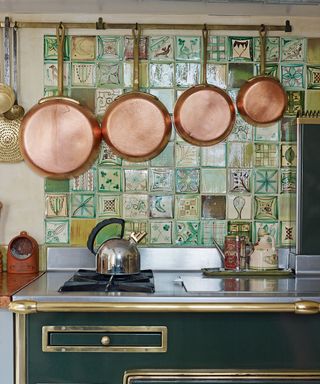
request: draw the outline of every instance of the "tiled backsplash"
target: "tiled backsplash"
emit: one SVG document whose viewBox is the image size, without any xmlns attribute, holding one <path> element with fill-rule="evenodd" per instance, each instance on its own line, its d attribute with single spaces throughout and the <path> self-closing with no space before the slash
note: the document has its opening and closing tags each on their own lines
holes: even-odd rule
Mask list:
<svg viewBox="0 0 320 384">
<path fill-rule="evenodd" d="M 320 93 L 320 38 L 269 37 L 267 41 L 266 73 L 280 78 L 288 94 L 288 108 L 282 121 L 267 127 L 254 127 L 248 124 L 238 114 L 234 128 L 226 141 L 210 147 L 197 147 L 184 142 L 174 130 L 170 142 L 162 153 L 154 159 L 141 163 L 131 163 L 115 156 L 103 142 L 99 157 L 93 167 L 83 175 L 71 180 L 45 180 L 45 235 L 47 244 L 84 245 L 91 229 L 97 222 L 109 217 L 123 217 L 126 221 L 126 233 L 137 229 L 149 232 L 144 243 L 155 246 L 200 246 L 211 246 L 213 236 L 221 244 L 227 232 L 239 231 L 248 235 L 255 242 L 263 229 L 274 235 L 279 246 L 290 246 L 295 244 L 296 141 L 294 117 L 299 109 L 319 109 Z M 117 96 L 131 90 L 133 73 L 133 39 L 127 36 L 67 36 L 65 43 L 64 66 L 64 92 L 92 109 L 100 119 L 108 106 Z M 202 51 L 201 37 L 186 35 L 175 36 L 144 36 L 140 42 L 140 88 L 158 97 L 172 114 L 175 101 L 185 89 L 200 82 Z M 230 36 L 209 36 L 207 76 L 209 83 L 226 89 L 234 101 L 240 87 L 245 81 L 259 72 L 260 47 L 258 37 Z M 55 36 L 44 36 L 44 92 L 47 97 L 56 93 L 57 73 L 57 49 Z"/>
</svg>

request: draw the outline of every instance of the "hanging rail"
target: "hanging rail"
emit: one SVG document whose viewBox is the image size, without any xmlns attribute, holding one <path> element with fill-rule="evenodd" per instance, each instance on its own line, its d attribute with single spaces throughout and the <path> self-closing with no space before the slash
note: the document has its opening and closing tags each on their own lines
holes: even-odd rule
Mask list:
<svg viewBox="0 0 320 384">
<path fill-rule="evenodd" d="M 65 28 L 70 29 L 94 29 L 98 30 L 119 29 L 126 29 L 131 30 L 135 27 L 136 23 L 108 23 L 104 22 L 101 16 L 96 23 L 64 23 Z M 144 24 L 140 24 L 142 29 L 147 30 L 203 30 L 203 24 Z M 255 31 L 260 29 L 261 25 L 232 25 L 228 24 L 214 25 L 207 24 L 207 30 L 228 30 L 251 31 Z M 11 25 L 20 28 L 56 28 L 59 22 L 30 22 L 16 21 Z M 267 25 L 265 26 L 268 31 L 281 31 L 290 32 L 293 30 L 289 20 L 286 20 L 285 25 Z M 0 26 L 4 28 L 4 22 L 0 22 Z"/>
</svg>

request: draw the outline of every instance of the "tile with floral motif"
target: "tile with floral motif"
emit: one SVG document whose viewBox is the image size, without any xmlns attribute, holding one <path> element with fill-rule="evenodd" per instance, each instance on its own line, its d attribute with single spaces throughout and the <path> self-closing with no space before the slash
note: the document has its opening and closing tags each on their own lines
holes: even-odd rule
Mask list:
<svg viewBox="0 0 320 384">
<path fill-rule="evenodd" d="M 295 221 L 296 217 L 296 195 L 292 193 L 288 194 L 281 194 L 279 197 L 279 220 L 284 221 Z"/>
<path fill-rule="evenodd" d="M 97 44 L 98 42 L 98 50 L 97 59 L 100 60 L 110 60 L 121 59 L 122 57 L 122 38 L 120 37 L 102 36 L 98 36 L 97 39 L 98 39 Z"/>
<path fill-rule="evenodd" d="M 251 169 L 230 169 L 229 172 L 229 192 L 250 192 L 251 190 Z"/>
<path fill-rule="evenodd" d="M 82 61 L 87 60 L 94 60 L 96 57 L 96 37 L 94 36 L 72 36 L 71 39 L 71 59 L 74 60 L 78 60 Z"/>
<path fill-rule="evenodd" d="M 228 166 L 231 167 L 252 167 L 253 163 L 253 145 L 254 144 L 250 143 L 227 142 L 228 152 Z"/>
<path fill-rule="evenodd" d="M 170 167 L 174 166 L 174 144 L 175 143 L 169 142 L 163 151 L 157 156 L 150 161 L 152 167 L 153 166 L 166 167 Z"/>
<path fill-rule="evenodd" d="M 149 93 L 157 97 L 164 105 L 167 109 L 169 113 L 173 113 L 174 103 L 175 98 L 174 95 L 174 90 L 172 89 L 156 89 L 152 88 Z"/>
<path fill-rule="evenodd" d="M 278 218 L 278 200 L 277 196 L 265 196 L 261 197 L 256 196 L 254 197 L 255 203 L 255 214 L 254 218 L 258 220 L 277 220 Z"/>
<path fill-rule="evenodd" d="M 92 193 L 95 189 L 95 177 L 96 169 L 92 168 L 80 175 L 72 179 L 71 180 L 71 187 L 72 191 L 92 191 Z"/>
<path fill-rule="evenodd" d="M 176 165 L 178 167 L 184 167 L 197 166 L 199 165 L 200 157 L 199 152 L 199 147 L 194 146 L 187 143 L 181 142 L 177 142 L 175 147 Z"/>
<path fill-rule="evenodd" d="M 229 60 L 232 61 L 252 61 L 253 59 L 253 38 L 251 37 L 230 37 L 228 38 L 229 48 Z"/>
<path fill-rule="evenodd" d="M 237 195 L 228 195 L 227 198 L 227 218 L 230 219 L 234 220 L 251 219 L 252 215 L 251 208 L 252 203 L 252 199 L 251 195 L 239 194 Z"/>
<path fill-rule="evenodd" d="M 277 167 L 278 165 L 278 145 L 274 144 L 268 144 L 264 143 L 262 144 L 255 144 L 255 166 L 258 167 Z"/>
<path fill-rule="evenodd" d="M 122 65 L 118 62 L 99 62 L 97 65 L 97 83 L 99 87 L 117 87 L 121 86 L 122 82 Z"/>
<path fill-rule="evenodd" d="M 176 36 L 176 60 L 200 60 L 201 54 L 201 48 L 200 37 L 194 36 Z"/>
<path fill-rule="evenodd" d="M 175 70 L 175 80 L 176 86 L 181 87 L 190 87 L 194 85 L 196 85 L 200 83 L 200 64 L 196 63 L 190 63 L 186 62 L 188 63 L 176 63 Z"/>
<path fill-rule="evenodd" d="M 150 225 L 150 243 L 153 244 L 172 244 L 172 222 L 170 221 L 160 222 L 156 221 L 158 222 L 152 222 Z"/>
<path fill-rule="evenodd" d="M 94 63 L 72 63 L 72 85 L 74 86 L 91 87 L 95 86 L 96 71 L 96 67 Z"/>
<path fill-rule="evenodd" d="M 310 89 L 316 89 L 320 88 L 320 66 L 307 66 L 307 87 Z"/>
<path fill-rule="evenodd" d="M 267 37 L 266 40 L 266 61 L 269 62 L 277 62 L 279 61 L 280 53 L 280 41 L 279 37 Z M 255 37 L 254 40 L 254 60 L 256 61 L 260 61 L 260 38 Z"/>
<path fill-rule="evenodd" d="M 167 168 L 150 168 L 149 171 L 149 188 L 151 192 L 172 192 L 174 189 L 174 185 L 173 180 L 174 176 L 173 169 Z"/>
<path fill-rule="evenodd" d="M 144 219 L 149 217 L 148 199 L 148 195 L 127 194 L 123 194 L 123 214 L 124 218 L 139 219 Z"/>
<path fill-rule="evenodd" d="M 242 119 L 242 117 L 238 114 L 237 113 L 235 123 L 232 131 L 228 137 L 228 141 L 252 141 L 253 130 L 253 126 L 248 123 Z"/>
<path fill-rule="evenodd" d="M 202 168 L 201 171 L 201 187 L 200 189 L 201 193 L 226 193 L 226 169 L 218 169 L 206 168 Z"/>
<path fill-rule="evenodd" d="M 281 223 L 281 232 L 280 239 L 281 245 L 286 246 L 294 245 L 296 242 L 296 222 L 284 221 L 282 222 Z"/>
<path fill-rule="evenodd" d="M 176 196 L 176 201 L 175 205 L 176 211 L 175 215 L 177 219 L 183 220 L 187 220 L 198 219 L 200 216 L 200 202 L 199 197 L 198 195 L 192 196 L 186 196 L 180 195 L 182 196 Z"/>
<path fill-rule="evenodd" d="M 45 202 L 46 206 L 45 213 L 47 217 L 67 217 L 68 215 L 68 195 L 66 194 L 46 194 L 45 197 Z"/>
<path fill-rule="evenodd" d="M 290 38 L 284 37 L 282 38 L 281 39 L 281 57 L 282 61 L 304 61 L 305 57 L 305 52 L 306 48 L 305 39 L 303 38 Z"/>
<path fill-rule="evenodd" d="M 296 116 L 298 113 L 304 110 L 305 95 L 305 91 L 287 91 L 288 99 L 288 105 L 285 114 L 292 115 Z"/>
<path fill-rule="evenodd" d="M 226 82 L 227 80 L 227 66 L 224 64 L 213 64 L 209 63 L 206 70 L 207 76 L 207 80 L 208 84 L 214 85 L 221 88 L 225 89 L 227 86 Z"/>
<path fill-rule="evenodd" d="M 197 193 L 199 192 L 200 182 L 200 173 L 199 169 L 195 168 L 183 168 L 179 169 L 176 169 L 175 182 L 176 180 L 176 192 L 179 193 Z"/>
<path fill-rule="evenodd" d="M 153 37 L 149 37 L 149 56 L 150 60 L 155 60 L 157 61 L 162 60 L 173 60 L 174 40 L 172 36 L 151 36 Z"/>
<path fill-rule="evenodd" d="M 67 220 L 45 220 L 45 242 L 48 244 L 67 244 L 69 241 L 69 221 Z"/>
<path fill-rule="evenodd" d="M 273 237 L 277 246 L 279 239 L 279 226 L 278 222 L 260 222 L 256 221 L 254 227 L 254 242 L 258 242 L 263 235 L 267 234 Z"/>
<path fill-rule="evenodd" d="M 44 60 L 58 60 L 58 50 L 57 37 L 52 35 L 45 35 L 44 38 Z M 69 60 L 70 58 L 70 40 L 68 36 L 65 36 L 64 41 L 64 49 L 63 54 L 64 52 L 63 60 Z"/>
<path fill-rule="evenodd" d="M 133 66 L 133 61 L 127 61 L 123 63 L 123 79 L 124 87 L 127 88 L 132 88 L 133 86 L 133 70 L 134 64 Z M 149 85 L 149 79 L 148 62 L 146 61 L 140 61 L 139 64 L 139 88 L 147 88 Z"/>
<path fill-rule="evenodd" d="M 281 141 L 288 141 L 293 142 L 297 141 L 297 129 L 296 118 L 292 117 L 286 117 L 286 116 L 281 119 Z"/>
<path fill-rule="evenodd" d="M 277 142 L 279 139 L 279 124 L 280 123 L 276 122 L 268 126 L 261 127 L 257 126 L 254 128 L 255 136 L 255 141 L 272 141 Z"/>
<path fill-rule="evenodd" d="M 98 207 L 97 216 L 102 217 L 120 217 L 121 215 L 121 199 L 120 195 L 99 194 L 98 197 Z"/>
<path fill-rule="evenodd" d="M 205 219 L 213 219 L 222 220 L 226 218 L 226 196 L 214 195 L 202 195 L 201 198 L 202 207 L 201 212 L 201 217 Z"/>
<path fill-rule="evenodd" d="M 285 88 L 290 89 L 303 89 L 304 87 L 304 65 L 298 64 L 290 64 L 286 65 L 281 65 L 281 78 L 282 84 Z"/>
<path fill-rule="evenodd" d="M 185 246 L 194 246 L 199 244 L 200 238 L 199 240 L 200 234 L 200 222 L 196 221 L 179 221 L 175 223 L 175 243 L 176 245 Z"/>
<path fill-rule="evenodd" d="M 282 170 L 281 168 L 281 193 L 295 193 L 296 191 L 296 184 L 297 174 L 295 169 L 287 169 L 283 168 Z"/>
<path fill-rule="evenodd" d="M 93 194 L 81 194 L 75 193 L 71 195 L 71 209 L 70 209 L 72 217 L 93 218 L 95 217 L 95 195 Z"/>
<path fill-rule="evenodd" d="M 146 169 L 125 169 L 124 172 L 124 188 L 126 192 L 146 192 L 148 189 L 148 170 Z"/>
<path fill-rule="evenodd" d="M 224 36 L 209 36 L 208 41 L 208 47 L 207 52 L 208 56 L 208 60 L 217 61 L 225 61 L 227 58 L 226 41 L 226 37 Z"/>
<path fill-rule="evenodd" d="M 282 144 L 281 147 L 281 166 L 284 167 L 295 167 L 297 164 L 297 147 L 296 145 Z"/>
<path fill-rule="evenodd" d="M 133 55 L 134 43 L 133 37 L 125 36 L 124 43 L 124 55 L 125 59 L 133 59 Z M 140 37 L 139 44 L 139 59 L 148 59 L 148 37 L 143 36 L 145 37 Z"/>
<path fill-rule="evenodd" d="M 123 93 L 122 89 L 117 88 L 107 89 L 101 89 L 97 88 L 95 92 L 95 111 L 97 115 L 103 115 L 110 104 L 118 97 Z"/>
<path fill-rule="evenodd" d="M 201 148 L 201 166 L 226 167 L 226 143 L 222 142 L 215 145 L 214 146 L 204 147 Z"/>
<path fill-rule="evenodd" d="M 87 240 L 93 228 L 94 228 L 96 224 L 96 220 L 94 219 L 72 219 L 71 221 L 70 236 L 70 244 L 74 246 L 86 246 L 87 242 Z"/>
<path fill-rule="evenodd" d="M 264 169 L 258 168 L 260 169 L 256 169 L 255 176 L 255 186 L 254 190 L 256 194 L 264 194 L 277 193 L 278 191 L 278 170 L 276 169 Z"/>
<path fill-rule="evenodd" d="M 242 85 L 248 80 L 253 77 L 254 73 L 254 68 L 253 64 L 249 63 L 230 63 L 229 65 L 228 78 L 228 87 L 231 88 L 241 88 Z"/>
<path fill-rule="evenodd" d="M 153 218 L 173 218 L 174 196 L 172 195 L 151 195 L 153 196 L 149 196 L 150 208 L 150 217 Z"/>
<path fill-rule="evenodd" d="M 44 86 L 51 87 L 57 87 L 58 83 L 58 75 L 57 62 L 46 62 L 44 65 L 44 78 L 43 80 Z M 64 63 L 63 66 L 63 82 L 65 88 L 69 85 L 70 67 L 69 63 Z"/>
<path fill-rule="evenodd" d="M 98 190 L 101 192 L 120 192 L 121 190 L 121 169 L 119 168 L 111 168 L 106 166 L 102 167 L 102 166 L 98 168 Z"/>
<path fill-rule="evenodd" d="M 172 63 L 151 63 L 149 67 L 150 79 L 150 83 L 151 87 L 159 87 L 163 88 L 167 87 L 171 87 L 173 86 L 173 82 L 174 66 Z"/>
</svg>

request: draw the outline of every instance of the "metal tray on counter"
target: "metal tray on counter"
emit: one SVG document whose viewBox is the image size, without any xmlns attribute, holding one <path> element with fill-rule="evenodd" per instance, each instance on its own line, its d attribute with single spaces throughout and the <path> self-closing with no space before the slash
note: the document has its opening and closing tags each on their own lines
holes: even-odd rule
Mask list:
<svg viewBox="0 0 320 384">
<path fill-rule="evenodd" d="M 265 276 L 270 276 L 274 277 L 281 276 L 285 276 L 287 277 L 294 276 L 294 273 L 292 269 L 283 269 L 261 270 L 228 270 L 221 268 L 201 268 L 202 272 L 204 276 L 209 277 L 214 277 L 243 276 L 250 276 L 254 277 Z"/>
</svg>

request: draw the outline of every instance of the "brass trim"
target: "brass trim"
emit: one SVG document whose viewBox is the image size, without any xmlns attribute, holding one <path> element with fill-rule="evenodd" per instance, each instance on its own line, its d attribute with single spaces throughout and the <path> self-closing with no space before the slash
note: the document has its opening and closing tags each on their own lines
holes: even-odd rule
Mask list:
<svg viewBox="0 0 320 384">
<path fill-rule="evenodd" d="M 248 313 L 263 312 L 277 313 L 279 312 L 301 314 L 320 314 L 320 306 L 319 302 L 303 300 L 292 303 L 170 303 L 155 302 L 151 303 L 145 302 L 40 302 L 24 300 L 21 301 L 15 301 L 10 303 L 9 308 L 12 312 L 23 314 L 30 314 L 40 312 L 132 312 L 207 312 L 216 313 L 227 312 L 231 313 L 244 312 Z"/>
<path fill-rule="evenodd" d="M 168 332 L 166 326 L 42 326 L 42 352 L 95 352 L 112 353 L 116 352 L 129 353 L 150 353 L 167 352 L 167 344 Z M 114 346 L 108 343 L 94 346 L 82 345 L 61 345 L 57 346 L 49 345 L 49 334 L 56 333 L 101 333 L 102 339 L 107 337 L 112 340 L 112 335 L 108 336 L 103 335 L 103 333 L 122 333 L 142 333 L 146 334 L 157 333 L 161 333 L 161 344 L 158 346 L 149 345 L 139 346 L 124 345 L 118 346 Z"/>
<path fill-rule="evenodd" d="M 270 370 L 266 371 L 258 370 L 194 370 L 190 369 L 182 370 L 152 370 L 142 369 L 140 370 L 125 371 L 123 379 L 123 384 L 132 384 L 133 380 L 142 379 L 156 380 L 159 379 L 188 379 L 215 380 L 226 380 L 226 379 L 242 381 L 246 379 L 250 380 L 254 379 L 259 380 L 265 379 L 270 380 L 283 380 L 294 379 L 298 380 L 305 379 L 318 381 L 320 378 L 320 371 L 276 371 Z"/>
<path fill-rule="evenodd" d="M 297 120 L 297 124 L 318 124 L 320 123 L 320 119 L 317 115 L 317 117 L 298 117 Z"/>
<path fill-rule="evenodd" d="M 15 384 L 26 384 L 26 316 L 23 314 L 17 314 L 15 318 L 15 381 L 14 379 Z"/>
</svg>

